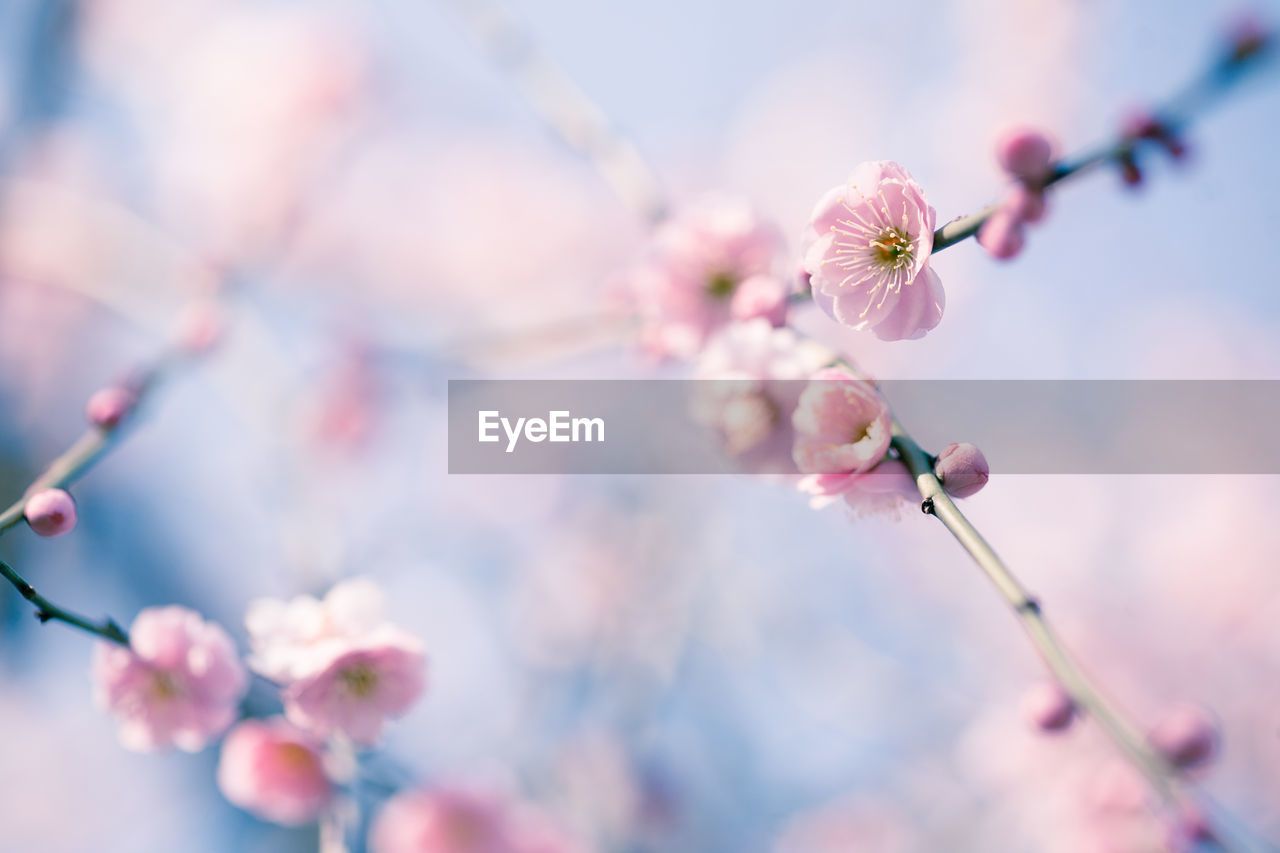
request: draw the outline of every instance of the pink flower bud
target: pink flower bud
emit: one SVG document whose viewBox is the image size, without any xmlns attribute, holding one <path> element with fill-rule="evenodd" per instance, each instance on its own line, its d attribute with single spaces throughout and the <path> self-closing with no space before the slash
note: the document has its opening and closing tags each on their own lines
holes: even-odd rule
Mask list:
<svg viewBox="0 0 1280 853">
<path fill-rule="evenodd" d="M 1169 849 L 1175 851 L 1193 851 L 1202 848 L 1206 843 L 1214 841 L 1216 837 L 1209 817 L 1202 808 L 1193 803 L 1183 803 L 1173 816 L 1169 834 Z"/>
<path fill-rule="evenodd" d="M 1030 187 L 1026 183 L 1018 182 L 1011 188 L 1000 204 L 1000 208 L 1018 221 L 1024 223 L 1037 223 L 1043 218 L 1045 211 L 1045 201 L 1044 192 Z"/>
<path fill-rule="evenodd" d="M 977 239 L 980 245 L 995 258 L 1001 260 L 1011 259 L 1020 253 L 1025 244 L 1022 223 L 1005 209 L 999 209 L 987 218 L 979 230 Z"/>
<path fill-rule="evenodd" d="M 1040 131 L 1025 127 L 1018 127 L 1005 132 L 997 141 L 996 148 L 998 162 L 1010 174 L 1020 179 L 1037 183 L 1043 181 L 1048 175 L 1050 170 L 1053 145 L 1049 138 Z"/>
<path fill-rule="evenodd" d="M 333 787 L 326 774 L 319 742 L 294 727 L 280 717 L 266 720 L 245 720 L 231 730 L 223 743 L 217 771 L 217 784 L 230 802 L 267 820 L 284 825 L 298 825 L 314 820 L 333 798 Z"/>
<path fill-rule="evenodd" d="M 982 452 L 972 443 L 952 443 L 943 449 L 937 458 L 934 469 L 935 475 L 941 480 L 946 491 L 954 497 L 964 498 L 972 495 L 983 489 L 989 478 L 989 466 Z"/>
<path fill-rule="evenodd" d="M 1208 762 L 1217 751 L 1218 736 L 1216 726 L 1207 713 L 1198 707 L 1187 705 L 1181 705 L 1169 711 L 1150 733 L 1149 738 L 1152 747 L 1178 768 L 1190 768 Z"/>
<path fill-rule="evenodd" d="M 131 410 L 136 402 L 135 395 L 120 387 L 108 387 L 98 391 L 91 396 L 86 407 L 86 415 L 89 422 L 103 431 L 114 429 L 118 424 Z"/>
<path fill-rule="evenodd" d="M 1129 140 L 1145 139 L 1155 142 L 1162 146 L 1173 159 L 1182 159 L 1186 153 L 1186 148 L 1183 142 L 1168 123 L 1146 108 L 1138 108 L 1130 112 L 1125 118 L 1122 124 L 1122 135 Z"/>
<path fill-rule="evenodd" d="M 1076 710 L 1074 703 L 1061 686 L 1054 682 L 1042 682 L 1030 688 L 1022 698 L 1021 707 L 1024 716 L 1033 727 L 1042 732 L 1056 732 L 1064 730 L 1073 722 Z"/>
<path fill-rule="evenodd" d="M 730 305 L 730 314 L 735 321 L 743 322 L 757 318 L 767 319 L 773 327 L 781 327 L 786 323 L 787 295 L 785 284 L 772 276 L 762 274 L 749 277 L 740 283 L 735 290 Z"/>
<path fill-rule="evenodd" d="M 75 526 L 77 518 L 75 504 L 70 494 L 61 489 L 45 489 L 31 496 L 26 502 L 24 514 L 29 525 L 34 532 L 43 537 L 55 537 L 70 532 Z"/>
</svg>

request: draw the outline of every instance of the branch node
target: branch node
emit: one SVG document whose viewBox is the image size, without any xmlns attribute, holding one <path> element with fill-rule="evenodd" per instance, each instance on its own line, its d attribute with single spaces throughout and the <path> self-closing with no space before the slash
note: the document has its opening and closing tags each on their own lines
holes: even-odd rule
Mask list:
<svg viewBox="0 0 1280 853">
<path fill-rule="evenodd" d="M 1042 609 L 1037 599 L 1033 597 L 1026 597 L 1015 606 L 1016 612 L 1038 616 L 1042 614 Z"/>
<path fill-rule="evenodd" d="M 928 516 L 934 514 L 935 508 L 933 497 L 926 497 L 921 504 L 921 511 Z"/>
</svg>

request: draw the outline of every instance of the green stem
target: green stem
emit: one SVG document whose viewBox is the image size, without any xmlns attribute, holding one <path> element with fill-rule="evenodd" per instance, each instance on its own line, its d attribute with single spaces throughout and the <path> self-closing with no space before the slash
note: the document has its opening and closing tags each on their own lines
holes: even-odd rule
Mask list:
<svg viewBox="0 0 1280 853">
<path fill-rule="evenodd" d="M 95 622 L 58 606 L 44 597 L 16 571 L 5 562 L 0 561 L 0 574 L 14 586 L 22 596 L 35 606 L 37 618 L 43 623 L 51 621 L 58 621 L 124 646 L 130 645 L 128 635 L 116 622 L 109 617 L 100 622 Z"/>
</svg>

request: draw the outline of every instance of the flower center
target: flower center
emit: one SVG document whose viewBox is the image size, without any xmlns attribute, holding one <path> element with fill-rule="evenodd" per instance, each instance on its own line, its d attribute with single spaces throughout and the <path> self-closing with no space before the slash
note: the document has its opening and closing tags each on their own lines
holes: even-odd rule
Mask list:
<svg viewBox="0 0 1280 853">
<path fill-rule="evenodd" d="M 172 675 L 166 672 L 157 671 L 152 673 L 151 684 L 151 695 L 158 700 L 169 700 L 179 696 L 181 692 L 179 685 Z"/>
<path fill-rule="evenodd" d="M 357 698 L 368 698 L 374 691 L 378 682 L 378 674 L 375 668 L 367 663 L 359 663 L 341 670 L 340 677 L 343 684 L 349 693 Z"/>
<path fill-rule="evenodd" d="M 713 297 L 722 299 L 731 295 L 735 289 L 738 282 L 736 277 L 726 272 L 721 272 L 712 276 L 708 282 L 706 288 L 708 294 Z"/>
<path fill-rule="evenodd" d="M 912 246 L 910 237 L 903 229 L 896 227 L 890 227 L 880 233 L 876 238 L 869 241 L 869 249 L 874 260 L 878 265 L 894 270 L 902 269 L 911 265 L 914 261 L 914 250 Z"/>
</svg>

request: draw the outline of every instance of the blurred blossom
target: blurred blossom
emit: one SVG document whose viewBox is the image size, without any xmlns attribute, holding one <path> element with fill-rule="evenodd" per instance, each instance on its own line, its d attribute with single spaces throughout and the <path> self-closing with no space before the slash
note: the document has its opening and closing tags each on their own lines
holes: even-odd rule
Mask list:
<svg viewBox="0 0 1280 853">
<path fill-rule="evenodd" d="M 871 800 L 850 798 L 798 814 L 792 818 L 773 847 L 774 853 L 850 853 L 864 850 L 879 853 L 900 853 L 920 849 L 920 841 L 912 831 L 911 821 L 900 815 L 889 805 Z"/>
<path fill-rule="evenodd" d="M 425 687 L 425 658 L 420 640 L 384 620 L 382 591 L 368 579 L 355 579 L 336 584 L 323 600 L 301 595 L 288 602 L 265 598 L 252 602 L 245 617 L 253 653 L 249 660 L 252 669 L 282 684 L 286 717 L 298 727 L 323 737 L 341 733 L 366 746 L 378 740 L 386 719 L 402 716 L 414 705 Z"/>
<path fill-rule="evenodd" d="M 791 421 L 806 379 L 835 360 L 835 354 L 817 342 L 798 337 L 792 329 L 774 327 L 764 318 L 730 325 L 713 337 L 698 359 L 694 374 L 696 379 L 711 380 L 694 387 L 693 417 L 716 432 L 727 451 L 741 462 L 742 470 L 753 473 L 795 473 L 791 452 L 794 436 Z"/>
<path fill-rule="evenodd" d="M 248 679 L 230 638 L 220 626 L 203 620 L 200 615 L 181 606 L 146 608 L 138 614 L 130 629 L 130 647 L 100 641 L 96 644 L 94 658 L 95 698 L 99 705 L 120 719 L 120 740 L 129 750 L 150 751 L 175 746 L 190 753 L 201 750 L 235 720 Z"/>
<path fill-rule="evenodd" d="M 464 790 L 443 788 L 399 794 L 386 803 L 376 817 L 370 833 L 370 850 L 374 853 L 585 853 L 585 849 L 564 834 L 539 810 L 530 804 Z"/>
<path fill-rule="evenodd" d="M 781 235 L 743 200 L 718 195 L 696 202 L 662 224 L 654 238 L 650 257 L 629 276 L 630 292 L 643 323 L 641 335 L 644 348 L 656 355 L 688 358 L 695 355 L 714 331 L 732 320 L 746 321 L 758 316 L 777 322 L 784 310 L 788 287 L 778 273 L 783 264 Z"/>
<path fill-rule="evenodd" d="M 297 825 L 315 820 L 333 798 L 333 788 L 325 773 L 320 743 L 279 717 L 266 720 L 247 720 L 238 724 L 229 732 L 222 745 L 217 772 L 218 786 L 230 802 L 266 820 L 286 825 Z"/>
</svg>

